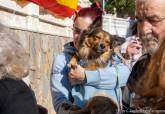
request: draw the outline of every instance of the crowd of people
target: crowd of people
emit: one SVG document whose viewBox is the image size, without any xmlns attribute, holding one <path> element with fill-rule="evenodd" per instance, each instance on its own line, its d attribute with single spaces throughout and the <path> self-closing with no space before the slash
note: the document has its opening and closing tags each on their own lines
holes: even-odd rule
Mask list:
<svg viewBox="0 0 165 114">
<path fill-rule="evenodd" d="M 89 29 L 90 26 L 99 16 L 102 21 L 103 11 L 98 7 L 83 8 L 78 11 L 74 19 L 73 30 L 73 41 L 64 45 L 64 51 L 55 57 L 52 68 L 51 81 L 51 89 L 53 104 L 56 114 L 71 114 L 71 111 L 81 109 L 85 107 L 93 96 L 97 95 L 97 91 L 101 91 L 104 97 L 108 93 L 108 97 L 113 100 L 118 108 L 116 113 L 130 113 L 137 109 L 141 109 L 147 110 L 148 108 L 155 110 L 164 110 L 164 108 L 154 108 L 148 104 L 152 101 L 147 99 L 155 96 L 159 97 L 159 93 L 155 95 L 153 92 L 159 92 L 163 95 L 165 89 L 153 90 L 148 90 L 153 88 L 152 79 L 157 79 L 158 78 L 150 78 L 150 81 L 146 81 L 149 73 L 153 77 L 154 72 L 150 73 L 150 69 L 147 69 L 153 67 L 154 64 L 151 58 L 158 57 L 154 54 L 158 54 L 160 46 L 160 52 L 164 52 L 164 47 L 162 42 L 165 42 L 165 15 L 163 11 L 165 10 L 165 0 L 136 0 L 135 3 L 136 7 L 135 12 L 136 18 L 136 22 L 134 25 L 132 36 L 128 37 L 124 43 L 117 47 L 118 49 L 110 59 L 107 66 L 105 68 L 101 68 L 94 70 L 87 70 L 80 65 L 73 69 L 67 66 L 71 58 L 76 52 L 78 48 L 78 42 L 83 32 Z M 21 80 L 28 75 L 29 67 L 28 63 L 29 61 L 29 57 L 21 44 L 13 39 L 15 33 L 10 33 L 6 27 L 0 25 L 0 65 L 0 114 L 39 114 L 46 114 L 47 110 L 42 112 L 37 104 L 34 94 L 31 89 Z M 160 77 L 158 74 L 164 76 L 164 66 L 158 61 L 158 68 L 161 66 L 161 70 L 154 75 Z M 146 98 L 145 102 L 137 102 L 137 101 L 142 101 Z M 74 85 L 70 82 L 74 80 Z M 99 27 L 103 27 L 101 23 Z M 160 87 L 163 87 L 162 82 Z M 155 61 L 158 59 L 152 59 Z M 142 112 L 133 112 L 138 113 Z M 93 113 L 97 114 L 97 112 Z"/>
</svg>

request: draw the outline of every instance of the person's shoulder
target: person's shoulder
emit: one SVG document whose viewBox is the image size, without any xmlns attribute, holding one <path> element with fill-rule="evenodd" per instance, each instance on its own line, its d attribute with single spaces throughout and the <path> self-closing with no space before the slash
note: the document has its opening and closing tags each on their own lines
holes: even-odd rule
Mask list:
<svg viewBox="0 0 165 114">
<path fill-rule="evenodd" d="M 37 114 L 38 111 L 37 106 L 36 100 L 34 95 L 31 89 L 24 81 L 10 78 L 6 77 L 2 79 L 0 79 L 0 103 L 1 107 L 3 105 L 4 108 L 3 109 L 6 113 L 4 114 L 8 114 L 13 112 L 11 111 L 15 111 L 12 113 L 16 114 L 20 113 L 21 112 L 23 114 Z M 19 109 L 16 108 L 20 107 L 19 108 Z M 2 105 L 1 104 L 2 102 Z M 36 113 L 33 113 L 34 112 Z"/>
<path fill-rule="evenodd" d="M 63 53 L 71 55 L 75 54 L 76 50 L 77 51 L 75 47 L 74 46 L 73 42 L 69 42 L 68 44 L 67 42 L 64 46 L 64 50 Z"/>
<path fill-rule="evenodd" d="M 142 55 L 135 64 L 132 70 L 132 72 L 135 71 L 139 71 L 137 70 L 143 71 L 144 69 L 142 68 L 146 68 L 148 64 L 150 61 L 151 55 L 148 53 L 146 53 Z"/>
<path fill-rule="evenodd" d="M 57 68 L 60 69 L 58 68 L 63 69 L 65 66 L 66 68 L 66 66 L 69 62 L 72 56 L 65 53 L 61 53 L 56 56 L 55 57 L 53 63 L 53 69 L 56 68 Z"/>
<path fill-rule="evenodd" d="M 141 69 L 146 67 L 150 61 L 151 55 L 148 53 L 143 54 L 139 59 L 138 59 L 133 68 L 135 67 L 136 69 L 137 67 Z"/>
<path fill-rule="evenodd" d="M 1 79 L 0 82 L 1 87 L 3 87 L 7 90 L 10 91 L 14 91 L 16 89 L 23 87 L 28 88 L 26 87 L 30 88 L 22 81 L 24 80 L 18 79 L 17 79 L 5 77 L 6 78 Z"/>
<path fill-rule="evenodd" d="M 68 57 L 63 53 L 59 53 L 61 54 L 56 55 L 54 58 L 53 64 L 55 65 L 59 65 L 66 64 L 68 59 Z"/>
<path fill-rule="evenodd" d="M 62 59 L 66 57 L 66 54 L 62 52 L 63 53 L 60 53 L 54 56 L 56 60 L 57 59 Z"/>
<path fill-rule="evenodd" d="M 147 53 L 143 54 L 138 60 L 139 61 L 149 60 L 151 58 L 151 54 Z"/>
<path fill-rule="evenodd" d="M 8 93 L 8 86 L 7 85 L 9 84 L 6 84 L 10 82 L 9 81 L 5 79 L 0 79 L 0 94 L 4 93 L 2 94 Z"/>
<path fill-rule="evenodd" d="M 133 90 L 133 88 L 135 85 L 135 83 L 139 81 L 139 80 L 143 75 L 150 61 L 151 55 L 152 54 L 146 53 L 144 54 L 143 54 L 135 64 L 132 69 L 131 73 L 127 82 L 127 85 L 130 90 Z"/>
</svg>

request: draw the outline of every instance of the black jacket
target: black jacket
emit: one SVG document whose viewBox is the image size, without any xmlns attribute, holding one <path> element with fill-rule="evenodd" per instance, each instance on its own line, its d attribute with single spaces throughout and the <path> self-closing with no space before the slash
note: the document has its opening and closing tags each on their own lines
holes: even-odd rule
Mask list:
<svg viewBox="0 0 165 114">
<path fill-rule="evenodd" d="M 130 75 L 127 82 L 127 86 L 131 92 L 135 92 L 135 91 L 138 86 L 137 84 L 140 84 L 136 82 L 138 82 L 140 78 L 142 78 L 143 75 L 149 63 L 150 63 L 151 55 L 150 53 L 146 53 L 140 57 L 138 61 L 137 61 L 133 67 Z"/>
<path fill-rule="evenodd" d="M 0 114 L 38 114 L 38 110 L 36 100 L 33 94 L 33 93 L 29 87 L 21 80 L 17 80 L 9 78 L 3 78 L 5 79 L 0 79 Z"/>
</svg>

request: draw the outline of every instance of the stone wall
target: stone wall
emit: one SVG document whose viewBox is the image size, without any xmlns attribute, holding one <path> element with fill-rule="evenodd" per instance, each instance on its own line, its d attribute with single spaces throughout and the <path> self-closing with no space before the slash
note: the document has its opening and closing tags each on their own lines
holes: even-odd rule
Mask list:
<svg viewBox="0 0 165 114">
<path fill-rule="evenodd" d="M 57 18 L 53 16 L 46 12 L 43 13 L 43 10 L 38 6 L 32 3 L 24 4 L 18 4 L 16 1 L 12 0 L 0 0 L 0 23 L 5 24 L 3 25 L 7 26 L 18 35 L 18 39 L 17 39 L 26 49 L 30 56 L 30 60 L 31 64 L 30 68 L 30 72 L 29 76 L 25 79 L 24 79 L 26 83 L 30 85 L 34 91 L 38 104 L 40 104 L 48 109 L 49 114 L 55 114 L 55 112 L 52 103 L 50 88 L 50 81 L 51 69 L 54 57 L 63 50 L 63 45 L 67 42 L 71 40 L 72 40 L 72 20 L 68 18 L 63 19 L 61 18 Z"/>
</svg>

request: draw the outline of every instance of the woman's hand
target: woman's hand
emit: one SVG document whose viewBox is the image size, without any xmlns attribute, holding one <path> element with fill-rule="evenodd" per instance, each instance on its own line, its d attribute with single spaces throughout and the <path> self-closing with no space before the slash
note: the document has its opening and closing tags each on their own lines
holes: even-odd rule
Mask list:
<svg viewBox="0 0 165 114">
<path fill-rule="evenodd" d="M 135 55 L 141 54 L 142 50 L 142 46 L 140 41 L 133 39 L 135 40 L 131 40 L 128 44 L 126 53 L 130 56 L 128 57 L 131 58 Z"/>
<path fill-rule="evenodd" d="M 80 84 L 84 83 L 85 75 L 85 69 L 79 65 L 76 65 L 78 66 L 74 69 L 71 68 L 71 69 L 69 73 L 69 78 L 72 85 Z"/>
</svg>

